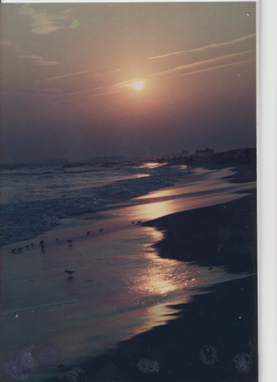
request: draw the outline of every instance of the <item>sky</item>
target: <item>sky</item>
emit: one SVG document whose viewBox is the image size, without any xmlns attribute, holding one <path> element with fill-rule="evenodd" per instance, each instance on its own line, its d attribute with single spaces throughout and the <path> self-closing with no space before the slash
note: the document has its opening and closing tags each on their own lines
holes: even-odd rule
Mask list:
<svg viewBox="0 0 277 382">
<path fill-rule="evenodd" d="M 1 107 L 1 160 L 5 162 L 25 162 L 52 159 L 82 160 L 100 156 L 164 156 L 188 150 L 192 154 L 197 149 L 213 148 L 216 152 L 256 146 L 256 27 L 255 2 L 170 3 L 95 3 L 1 4 L 1 56 L 2 60 Z"/>
</svg>

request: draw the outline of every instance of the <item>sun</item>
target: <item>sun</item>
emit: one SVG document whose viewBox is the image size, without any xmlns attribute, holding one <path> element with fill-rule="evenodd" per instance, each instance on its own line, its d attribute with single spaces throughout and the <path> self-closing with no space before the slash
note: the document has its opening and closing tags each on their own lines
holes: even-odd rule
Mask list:
<svg viewBox="0 0 277 382">
<path fill-rule="evenodd" d="M 143 89 L 144 85 L 144 81 L 140 80 L 136 80 L 138 81 L 134 81 L 131 85 L 135 90 L 139 91 Z"/>
</svg>

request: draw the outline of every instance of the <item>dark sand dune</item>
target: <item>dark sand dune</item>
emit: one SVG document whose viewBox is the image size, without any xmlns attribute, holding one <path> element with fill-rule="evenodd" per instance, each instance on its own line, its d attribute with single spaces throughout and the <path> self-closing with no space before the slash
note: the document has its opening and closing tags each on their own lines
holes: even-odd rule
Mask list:
<svg viewBox="0 0 277 382">
<path fill-rule="evenodd" d="M 81 366 L 85 370 L 89 381 L 117 381 L 140 382 L 144 381 L 167 382 L 191 382 L 219 381 L 226 382 L 253 382 L 258 380 L 257 327 L 257 306 L 256 251 L 257 245 L 256 232 L 256 194 L 252 193 L 237 200 L 209 207 L 192 210 L 163 217 L 143 224 L 149 226 L 153 226 L 165 232 L 164 239 L 156 244 L 160 256 L 194 262 L 208 266 L 223 265 L 232 273 L 248 272 L 249 276 L 215 285 L 205 290 L 205 294 L 195 296 L 190 303 L 174 307 L 180 310 L 177 319 L 169 321 L 167 325 L 156 327 L 149 331 L 136 336 L 130 340 L 120 343 L 117 349 L 111 350 L 102 355 L 91 359 Z M 200 353 L 203 357 L 203 349 L 213 352 L 207 365 L 201 360 Z M 139 370 L 138 361 L 148 373 Z"/>
<path fill-rule="evenodd" d="M 185 261 L 197 262 L 203 265 L 223 265 L 227 266 L 229 271 L 233 272 L 256 271 L 257 224 L 256 219 L 256 196 L 254 193 L 234 201 L 204 208 L 197 209 L 169 215 L 143 224 L 155 227 L 166 232 L 164 239 L 155 245 L 159 252 L 160 256 Z"/>
</svg>

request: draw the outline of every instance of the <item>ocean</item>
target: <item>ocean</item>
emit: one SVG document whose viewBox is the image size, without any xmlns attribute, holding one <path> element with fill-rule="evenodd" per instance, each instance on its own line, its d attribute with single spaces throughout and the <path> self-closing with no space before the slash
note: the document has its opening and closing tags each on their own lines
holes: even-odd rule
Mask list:
<svg viewBox="0 0 277 382">
<path fill-rule="evenodd" d="M 1 245 L 18 241 L 30 239 L 60 224 L 61 219 L 73 217 L 101 210 L 113 205 L 167 186 L 172 186 L 179 179 L 191 173 L 183 166 L 163 166 L 156 163 L 131 162 L 103 164 L 84 163 L 70 163 L 57 165 L 49 164 L 41 164 L 5 166 L 1 166 Z"/>
<path fill-rule="evenodd" d="M 62 219 L 79 217 L 88 213 L 93 213 L 113 207 L 123 202 L 142 196 L 146 197 L 150 192 L 172 186 L 177 183 L 180 179 L 204 172 L 212 180 L 214 176 L 219 177 L 222 172 L 207 170 L 189 169 L 184 165 L 176 165 L 172 166 L 164 165 L 153 162 L 127 162 L 103 164 L 87 163 L 69 163 L 56 165 L 50 164 L 41 164 L 5 166 L 1 166 L 1 213 L 0 218 L 1 224 L 0 241 L 1 245 L 30 239 L 61 224 Z M 214 184 L 206 183 L 205 192 L 209 186 L 213 188 Z M 226 184 L 222 181 L 220 186 L 226 191 Z M 204 191 L 200 188 L 196 190 L 199 195 Z M 238 189 L 232 185 L 233 193 Z M 139 203 L 144 203 L 143 197 Z M 217 192 L 221 191 L 217 188 Z"/>
</svg>

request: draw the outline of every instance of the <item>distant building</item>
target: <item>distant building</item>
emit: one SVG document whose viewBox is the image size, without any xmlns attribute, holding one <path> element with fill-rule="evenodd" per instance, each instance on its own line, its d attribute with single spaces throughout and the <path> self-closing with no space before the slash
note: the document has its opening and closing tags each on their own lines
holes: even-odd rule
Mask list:
<svg viewBox="0 0 277 382">
<path fill-rule="evenodd" d="M 214 150 L 212 149 L 207 148 L 204 150 L 196 150 L 196 155 L 210 155 L 214 153 Z"/>
<path fill-rule="evenodd" d="M 189 154 L 189 150 L 185 149 L 186 150 L 182 150 L 182 155 L 188 155 Z"/>
</svg>

